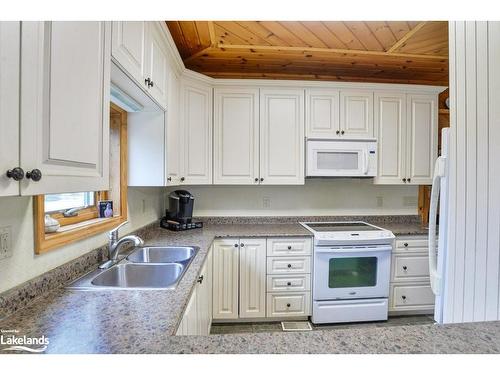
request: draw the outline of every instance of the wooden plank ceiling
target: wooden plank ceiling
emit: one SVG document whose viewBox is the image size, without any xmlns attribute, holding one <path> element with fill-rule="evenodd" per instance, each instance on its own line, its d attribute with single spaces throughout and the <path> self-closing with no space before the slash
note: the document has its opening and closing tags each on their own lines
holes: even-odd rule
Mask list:
<svg viewBox="0 0 500 375">
<path fill-rule="evenodd" d="M 187 68 L 216 78 L 249 78 L 331 80 L 371 82 L 414 83 L 422 84 L 448 85 L 448 22 L 436 21 L 372 21 L 368 22 L 310 21 L 165 21 Z"/>
</svg>

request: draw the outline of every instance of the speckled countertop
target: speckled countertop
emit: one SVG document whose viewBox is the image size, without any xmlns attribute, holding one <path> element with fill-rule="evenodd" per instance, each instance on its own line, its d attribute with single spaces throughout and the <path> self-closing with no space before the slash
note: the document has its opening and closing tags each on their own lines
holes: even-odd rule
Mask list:
<svg viewBox="0 0 500 375">
<path fill-rule="evenodd" d="M 298 224 L 237 225 L 208 225 L 203 229 L 174 233 L 158 228 L 153 228 L 147 237 L 147 244 L 173 245 L 178 244 L 199 246 L 200 250 L 175 290 L 147 291 L 78 291 L 59 288 L 43 296 L 27 307 L 0 322 L 0 330 L 17 330 L 16 336 L 36 337 L 44 335 L 50 339 L 46 353 L 457 353 L 487 353 L 500 352 L 500 322 L 464 324 L 441 326 L 427 325 L 396 327 L 370 327 L 304 332 L 253 333 L 229 335 L 214 335 L 203 337 L 173 336 L 210 245 L 215 237 L 284 236 L 307 236 L 311 234 Z"/>
</svg>

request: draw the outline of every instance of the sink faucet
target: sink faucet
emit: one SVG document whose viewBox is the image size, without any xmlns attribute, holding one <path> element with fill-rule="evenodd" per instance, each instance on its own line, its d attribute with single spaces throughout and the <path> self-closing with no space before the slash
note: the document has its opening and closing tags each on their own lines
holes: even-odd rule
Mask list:
<svg viewBox="0 0 500 375">
<path fill-rule="evenodd" d="M 130 235 L 124 236 L 120 240 L 118 234 L 118 230 L 123 226 L 129 222 L 125 221 L 109 232 L 108 237 L 109 235 L 109 260 L 99 266 L 99 268 L 104 269 L 109 268 L 117 262 L 119 253 L 122 246 L 127 243 L 133 243 L 135 247 L 142 246 L 144 245 L 144 241 L 139 237 L 135 235 Z"/>
</svg>

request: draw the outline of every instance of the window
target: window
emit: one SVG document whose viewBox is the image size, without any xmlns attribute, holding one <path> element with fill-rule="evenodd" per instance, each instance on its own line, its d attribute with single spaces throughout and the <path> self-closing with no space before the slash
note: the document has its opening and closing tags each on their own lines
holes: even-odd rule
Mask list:
<svg viewBox="0 0 500 375">
<path fill-rule="evenodd" d="M 94 192 L 80 192 L 76 193 L 49 194 L 44 196 L 44 203 L 45 213 L 64 212 L 71 209 L 82 209 L 90 207 L 96 205 L 95 194 Z"/>
<path fill-rule="evenodd" d="M 61 246 L 89 237 L 113 228 L 127 219 L 127 112 L 111 103 L 110 118 L 110 190 L 97 192 L 80 192 L 42 195 L 34 196 L 35 244 L 35 253 L 40 254 Z M 109 200 L 113 201 L 113 216 L 108 218 L 99 218 L 98 201 Z M 59 221 L 60 227 L 56 233 L 45 233 L 45 218 L 47 214 Z"/>
</svg>

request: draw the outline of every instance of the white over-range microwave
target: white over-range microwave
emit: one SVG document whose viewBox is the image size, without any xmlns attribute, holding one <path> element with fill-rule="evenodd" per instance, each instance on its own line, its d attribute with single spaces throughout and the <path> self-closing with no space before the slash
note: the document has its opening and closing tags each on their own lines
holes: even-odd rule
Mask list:
<svg viewBox="0 0 500 375">
<path fill-rule="evenodd" d="M 377 142 L 375 139 L 365 140 L 322 140 L 308 139 L 306 145 L 307 152 L 306 169 L 306 177 L 373 177 L 377 175 Z"/>
</svg>

